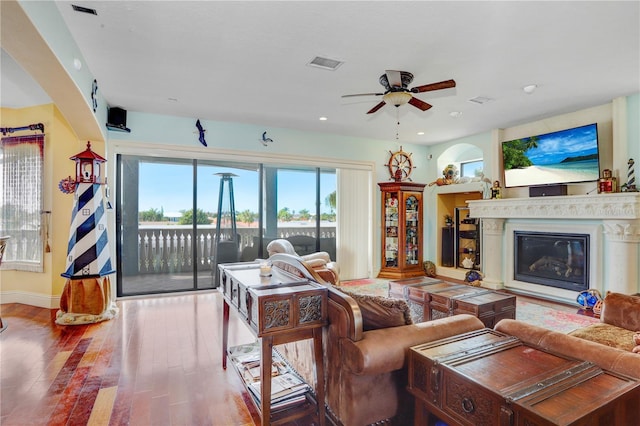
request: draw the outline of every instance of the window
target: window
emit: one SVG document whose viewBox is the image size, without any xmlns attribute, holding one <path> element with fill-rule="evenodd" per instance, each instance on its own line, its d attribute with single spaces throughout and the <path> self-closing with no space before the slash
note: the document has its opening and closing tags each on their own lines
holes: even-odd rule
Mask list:
<svg viewBox="0 0 640 426">
<path fill-rule="evenodd" d="M 41 229 L 42 221 L 42 183 L 44 152 L 44 135 L 23 136 L 2 138 L 0 156 L 0 204 L 1 208 L 0 219 L 0 233 L 4 236 L 10 236 L 4 256 L 2 267 L 6 269 L 11 269 L 36 272 L 43 272 L 43 241 Z"/>
<path fill-rule="evenodd" d="M 481 176 L 483 172 L 483 161 L 482 159 L 476 160 L 461 162 L 460 167 L 461 168 L 460 173 L 460 177 L 468 177 L 472 178 Z"/>
</svg>

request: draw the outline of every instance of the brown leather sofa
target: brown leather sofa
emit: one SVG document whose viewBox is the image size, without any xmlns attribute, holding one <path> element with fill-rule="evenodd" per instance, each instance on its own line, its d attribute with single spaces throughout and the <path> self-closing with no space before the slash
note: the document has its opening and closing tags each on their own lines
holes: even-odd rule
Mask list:
<svg viewBox="0 0 640 426">
<path fill-rule="evenodd" d="M 577 330 L 569 334 L 573 336 L 588 340 L 627 351 L 631 351 L 636 345 L 633 339 L 633 335 L 640 330 L 640 297 L 633 295 L 629 295 L 612 292 L 608 292 L 602 303 L 602 310 L 600 316 L 600 322 Z M 637 354 L 638 358 L 638 362 L 640 362 L 640 354 Z"/>
<path fill-rule="evenodd" d="M 578 359 L 591 362 L 606 370 L 612 371 L 640 379 L 640 355 L 627 351 L 569 335 L 549 330 L 517 320 L 504 319 L 496 323 L 495 330 L 517 337 L 525 343 L 545 349 L 559 354 Z"/>
<path fill-rule="evenodd" d="M 633 341 L 633 334 L 640 329 L 640 297 L 611 292 L 606 295 L 603 301 L 600 322 L 574 331 L 567 335 L 551 331 L 513 320 L 503 320 L 494 326 L 496 330 L 518 337 L 525 342 L 535 345 L 572 357 L 594 363 L 602 368 L 635 377 L 640 379 L 640 354 L 631 352 L 635 345 Z"/>
</svg>

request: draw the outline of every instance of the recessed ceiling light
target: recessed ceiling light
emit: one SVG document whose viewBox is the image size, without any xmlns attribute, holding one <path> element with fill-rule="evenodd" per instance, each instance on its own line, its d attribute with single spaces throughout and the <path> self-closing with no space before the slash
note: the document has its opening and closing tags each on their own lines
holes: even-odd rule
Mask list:
<svg viewBox="0 0 640 426">
<path fill-rule="evenodd" d="M 538 86 L 536 84 L 532 84 L 523 87 L 523 91 L 527 94 L 531 94 L 536 90 Z"/>
<path fill-rule="evenodd" d="M 79 71 L 80 70 L 82 69 L 82 63 L 80 59 L 76 58 L 74 58 L 73 63 L 74 68 Z"/>
<path fill-rule="evenodd" d="M 417 135 L 423 135 L 426 133 L 422 131 L 419 132 L 417 132 Z"/>
<path fill-rule="evenodd" d="M 329 119 L 327 118 L 328 117 L 323 116 L 319 117 L 319 120 L 322 121 L 326 121 Z"/>
<path fill-rule="evenodd" d="M 460 117 L 463 113 L 460 111 L 453 111 L 448 114 L 453 118 L 457 118 Z"/>
</svg>

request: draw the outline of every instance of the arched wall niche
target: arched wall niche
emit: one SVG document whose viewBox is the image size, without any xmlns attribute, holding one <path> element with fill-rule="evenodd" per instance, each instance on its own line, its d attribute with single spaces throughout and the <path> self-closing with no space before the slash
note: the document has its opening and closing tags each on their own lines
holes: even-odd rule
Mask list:
<svg viewBox="0 0 640 426">
<path fill-rule="evenodd" d="M 448 185 L 434 186 L 433 193 L 435 198 L 433 203 L 435 228 L 432 232 L 435 242 L 431 253 L 437 268 L 437 273 L 451 278 L 463 280 L 468 270 L 450 265 L 443 256 L 444 251 L 455 247 L 455 235 L 450 232 L 445 223 L 445 216 L 456 218 L 456 208 L 467 207 L 467 200 L 477 200 L 483 198 L 483 191 L 484 187 L 479 177 L 469 178 L 462 178 L 458 177 L 457 183 Z M 444 150 L 436 159 L 436 164 L 439 178 L 443 176 L 442 172 L 448 165 L 453 164 L 460 173 L 462 163 L 480 160 L 484 161 L 485 154 L 483 149 L 472 143 L 461 142 L 452 145 Z"/>
<path fill-rule="evenodd" d="M 482 160 L 484 156 L 483 150 L 473 144 L 465 143 L 459 143 L 448 148 L 437 158 L 436 163 L 439 171 L 443 170 L 450 164 L 454 164 L 459 172 L 461 163 L 478 160 Z"/>
</svg>

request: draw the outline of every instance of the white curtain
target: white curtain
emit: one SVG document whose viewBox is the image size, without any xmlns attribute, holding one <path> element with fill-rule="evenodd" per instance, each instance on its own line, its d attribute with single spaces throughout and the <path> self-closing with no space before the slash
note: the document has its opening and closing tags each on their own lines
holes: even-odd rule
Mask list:
<svg viewBox="0 0 640 426">
<path fill-rule="evenodd" d="M 3 259 L 2 268 L 36 272 L 43 272 L 42 199 L 42 182 L 44 158 L 44 135 L 31 135 L 27 136 L 7 137 L 1 139 L 0 164 L 0 189 L 0 204 L 1 208 L 0 221 L 0 236 L 10 236 Z"/>
<path fill-rule="evenodd" d="M 364 278 L 368 278 L 372 272 L 372 222 L 373 218 L 372 205 L 372 172 L 368 170 L 360 170 L 340 168 L 337 172 L 337 259 L 340 268 L 340 279 L 344 280 Z"/>
</svg>

